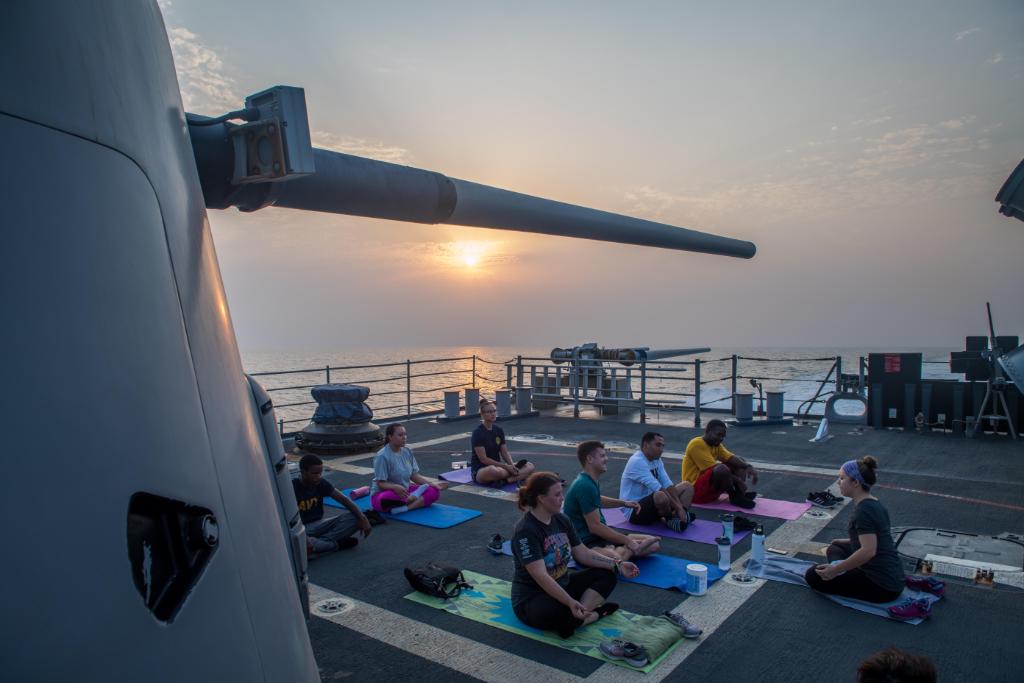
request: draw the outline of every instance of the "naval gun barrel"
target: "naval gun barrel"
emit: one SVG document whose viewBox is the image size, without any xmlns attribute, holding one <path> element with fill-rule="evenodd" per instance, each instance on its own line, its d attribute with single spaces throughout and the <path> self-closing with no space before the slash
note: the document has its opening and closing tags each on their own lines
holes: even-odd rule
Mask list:
<svg viewBox="0 0 1024 683">
<path fill-rule="evenodd" d="M 582 359 L 616 362 L 629 367 L 636 362 L 653 361 L 674 357 L 709 352 L 710 348 L 665 349 L 651 350 L 647 347 L 621 348 L 605 349 L 587 345 L 583 347 L 566 348 L 556 348 L 551 351 L 550 358 L 556 364 Z"/>
<path fill-rule="evenodd" d="M 315 173 L 283 181 L 233 184 L 234 152 L 230 138 L 230 124 L 189 125 L 206 208 L 224 209 L 234 205 L 244 212 L 271 206 L 429 224 L 444 224 L 512 230 L 748 258 L 755 256 L 754 243 L 550 200 L 448 177 L 443 174 L 322 149 L 312 149 Z"/>
</svg>

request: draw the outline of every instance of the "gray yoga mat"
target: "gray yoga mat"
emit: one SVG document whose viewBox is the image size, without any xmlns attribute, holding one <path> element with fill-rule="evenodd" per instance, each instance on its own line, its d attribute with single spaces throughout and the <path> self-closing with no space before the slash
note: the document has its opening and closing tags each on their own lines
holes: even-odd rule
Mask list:
<svg viewBox="0 0 1024 683">
<path fill-rule="evenodd" d="M 750 559 L 746 564 L 748 573 L 765 579 L 809 587 L 803 576 L 808 568 L 819 563 L 788 557 L 766 557 L 760 567 Z M 888 612 L 889 607 L 898 605 L 913 599 L 924 599 L 931 603 L 937 602 L 940 598 L 925 592 L 905 588 L 899 598 L 891 602 L 883 603 L 872 603 L 834 595 L 820 594 L 838 604 L 870 614 L 892 619 Z M 918 618 L 904 622 L 915 625 L 920 624 L 924 619 Z"/>
</svg>

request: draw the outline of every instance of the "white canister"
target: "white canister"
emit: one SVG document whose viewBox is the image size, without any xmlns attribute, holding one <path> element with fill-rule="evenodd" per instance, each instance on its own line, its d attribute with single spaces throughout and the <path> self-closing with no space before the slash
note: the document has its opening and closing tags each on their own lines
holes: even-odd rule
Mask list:
<svg viewBox="0 0 1024 683">
<path fill-rule="evenodd" d="M 707 592 L 708 584 L 708 571 L 706 566 L 702 564 L 693 563 L 686 565 L 686 589 L 687 593 L 697 596 L 703 595 Z"/>
</svg>

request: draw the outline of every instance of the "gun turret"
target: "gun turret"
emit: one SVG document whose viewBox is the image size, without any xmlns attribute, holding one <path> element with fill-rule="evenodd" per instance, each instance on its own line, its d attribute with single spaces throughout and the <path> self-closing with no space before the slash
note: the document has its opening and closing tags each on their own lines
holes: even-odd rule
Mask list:
<svg viewBox="0 0 1024 683">
<path fill-rule="evenodd" d="M 652 361 L 711 351 L 708 347 L 680 349 L 661 349 L 652 351 L 649 347 L 618 348 L 608 349 L 598 347 L 596 343 L 590 343 L 570 348 L 556 348 L 551 351 L 550 358 L 556 364 L 581 360 L 617 362 L 628 367 L 637 362 Z"/>
<path fill-rule="evenodd" d="M 750 242 L 522 194 L 446 176 L 439 173 L 310 147 L 303 91 L 298 88 L 279 86 L 246 98 L 246 108 L 214 119 L 188 114 L 189 130 L 206 206 L 220 210 L 234 206 L 245 212 L 269 206 L 422 223 L 503 229 L 746 258 L 754 257 L 756 246 Z M 223 120 L 229 117 L 246 119 L 251 122 L 238 125 Z"/>
</svg>

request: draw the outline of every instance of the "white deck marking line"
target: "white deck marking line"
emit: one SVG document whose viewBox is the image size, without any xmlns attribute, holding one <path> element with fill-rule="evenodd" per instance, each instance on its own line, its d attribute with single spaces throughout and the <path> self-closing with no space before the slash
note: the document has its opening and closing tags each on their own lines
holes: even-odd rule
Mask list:
<svg viewBox="0 0 1024 683">
<path fill-rule="evenodd" d="M 764 579 L 751 586 L 737 585 L 724 578 L 712 585 L 704 597 L 690 597 L 674 609 L 680 609 L 687 619 L 703 628 L 704 632 L 700 639 L 695 641 L 685 641 L 662 662 L 657 668 L 647 675 L 637 672 L 629 672 L 620 667 L 608 664 L 603 665 L 588 677 L 587 681 L 611 683 L 632 678 L 656 683 L 669 676 L 691 655 L 739 608 L 767 583 Z M 829 523 L 833 517 L 805 517 L 785 522 L 765 539 L 765 547 L 795 548 L 808 542 Z M 733 562 L 731 572 L 742 573 L 744 564 L 750 553 L 745 553 Z M 831 510 L 839 511 L 845 503 Z"/>
<path fill-rule="evenodd" d="M 311 583 L 309 587 L 311 614 L 345 627 L 386 644 L 398 646 L 405 651 L 477 679 L 499 683 L 515 680 L 533 683 L 564 681 L 582 681 L 578 676 L 519 656 L 384 609 L 329 590 Z M 316 609 L 316 604 L 327 599 L 339 599 L 350 605 L 334 613 L 323 613 Z"/>
</svg>

